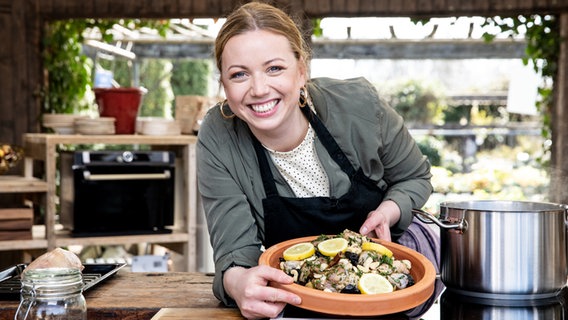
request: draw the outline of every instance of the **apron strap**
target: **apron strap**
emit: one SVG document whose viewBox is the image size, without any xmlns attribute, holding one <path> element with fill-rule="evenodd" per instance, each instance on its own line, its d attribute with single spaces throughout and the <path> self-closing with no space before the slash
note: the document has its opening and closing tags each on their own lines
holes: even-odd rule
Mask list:
<svg viewBox="0 0 568 320">
<path fill-rule="evenodd" d="M 344 153 L 323 123 L 316 114 L 312 112 L 310 107 L 302 107 L 300 108 L 314 129 L 317 135 L 320 139 L 330 155 L 347 175 L 353 177 L 356 171 Z"/>
<path fill-rule="evenodd" d="M 251 137 L 253 141 L 253 146 L 254 146 L 259 164 L 259 168 L 263 178 L 263 184 L 265 192 L 267 197 L 274 196 L 278 196 L 278 191 L 277 193 L 276 185 L 274 182 L 274 177 L 270 168 L 268 160 L 265 153 L 266 152 L 256 137 L 250 132 Z"/>
</svg>

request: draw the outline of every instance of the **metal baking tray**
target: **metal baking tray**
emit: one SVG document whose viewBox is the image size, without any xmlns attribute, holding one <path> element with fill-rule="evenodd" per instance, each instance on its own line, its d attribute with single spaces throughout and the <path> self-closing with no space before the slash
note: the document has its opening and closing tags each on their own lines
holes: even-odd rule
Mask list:
<svg viewBox="0 0 568 320">
<path fill-rule="evenodd" d="M 0 300 L 20 300 L 20 294 L 21 284 L 20 277 L 26 266 L 26 264 L 19 264 L 1 271 L 0 272 Z M 127 264 L 125 263 L 117 263 L 115 264 L 84 264 L 84 268 L 82 272 L 84 285 L 83 291 L 85 291 L 100 283 L 115 274 Z"/>
</svg>

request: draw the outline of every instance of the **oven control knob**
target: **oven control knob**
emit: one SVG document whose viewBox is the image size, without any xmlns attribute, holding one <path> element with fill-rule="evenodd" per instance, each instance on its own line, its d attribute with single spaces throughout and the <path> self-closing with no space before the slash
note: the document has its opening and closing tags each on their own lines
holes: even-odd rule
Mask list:
<svg viewBox="0 0 568 320">
<path fill-rule="evenodd" d="M 128 163 L 133 161 L 134 160 L 134 156 L 132 152 L 128 151 L 124 151 L 122 155 L 122 158 L 124 162 L 128 162 Z"/>
</svg>

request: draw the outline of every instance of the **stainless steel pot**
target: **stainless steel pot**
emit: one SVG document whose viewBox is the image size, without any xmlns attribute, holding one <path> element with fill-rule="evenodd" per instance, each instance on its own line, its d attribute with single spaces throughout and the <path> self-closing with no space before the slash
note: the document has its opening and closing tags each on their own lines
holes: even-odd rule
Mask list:
<svg viewBox="0 0 568 320">
<path fill-rule="evenodd" d="M 422 210 L 413 210 L 415 216 L 424 222 L 436 224 L 442 228 L 441 237 L 441 279 L 448 289 L 465 295 L 489 298 L 522 299 L 547 298 L 557 295 L 560 290 L 566 286 L 568 274 L 567 251 L 567 206 L 557 204 L 516 201 L 487 201 L 446 202 L 441 204 L 439 218 Z"/>
</svg>

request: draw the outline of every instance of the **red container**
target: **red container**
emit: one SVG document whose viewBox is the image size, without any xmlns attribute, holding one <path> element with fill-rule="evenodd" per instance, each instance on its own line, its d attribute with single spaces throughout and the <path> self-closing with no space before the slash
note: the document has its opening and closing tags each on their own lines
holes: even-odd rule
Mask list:
<svg viewBox="0 0 568 320">
<path fill-rule="evenodd" d="M 139 108 L 141 104 L 142 97 L 145 92 L 144 90 L 137 88 L 94 88 L 96 102 L 99 108 L 99 113 L 101 117 L 113 117 L 116 119 L 115 124 L 115 134 L 135 134 L 135 126 Z"/>
</svg>

